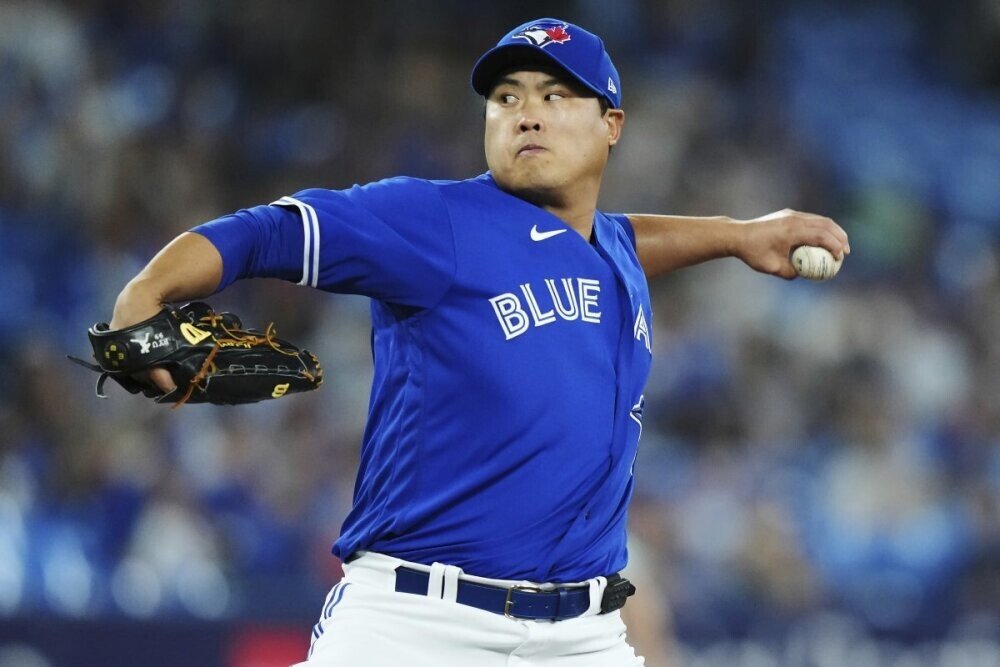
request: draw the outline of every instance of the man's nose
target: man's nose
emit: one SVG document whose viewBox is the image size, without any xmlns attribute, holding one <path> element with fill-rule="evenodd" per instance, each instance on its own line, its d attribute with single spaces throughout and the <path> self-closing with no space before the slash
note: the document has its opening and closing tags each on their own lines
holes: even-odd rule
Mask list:
<svg viewBox="0 0 1000 667">
<path fill-rule="evenodd" d="M 535 118 L 523 117 L 518 125 L 521 132 L 536 131 L 540 131 L 542 126 L 541 121 Z"/>
<path fill-rule="evenodd" d="M 522 116 L 519 122 L 519 132 L 524 133 L 530 131 L 535 131 L 537 132 L 542 130 L 543 124 L 533 104 L 529 101 L 522 109 Z"/>
</svg>

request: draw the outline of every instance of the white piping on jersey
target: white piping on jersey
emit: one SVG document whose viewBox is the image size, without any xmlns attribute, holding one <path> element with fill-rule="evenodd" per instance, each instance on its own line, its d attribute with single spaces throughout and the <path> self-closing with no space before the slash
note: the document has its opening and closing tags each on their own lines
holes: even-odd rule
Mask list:
<svg viewBox="0 0 1000 667">
<path fill-rule="evenodd" d="M 630 418 L 639 425 L 639 438 L 641 438 L 643 427 L 641 415 L 644 407 L 644 393 L 632 407 L 629 414 Z M 630 468 L 630 475 L 634 475 L 634 468 L 638 453 L 638 441 Z"/>
<path fill-rule="evenodd" d="M 291 197 L 286 196 L 270 204 L 281 206 L 295 206 L 299 210 L 302 217 L 304 237 L 302 278 L 298 284 L 305 286 L 317 287 L 318 279 L 318 268 L 320 239 L 317 214 L 312 206 Z M 312 258 L 310 267 L 310 246 Z"/>
</svg>

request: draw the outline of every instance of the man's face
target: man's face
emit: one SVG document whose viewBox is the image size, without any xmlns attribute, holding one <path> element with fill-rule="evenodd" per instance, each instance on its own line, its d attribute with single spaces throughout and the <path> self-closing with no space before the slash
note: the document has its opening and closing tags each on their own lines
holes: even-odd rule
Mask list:
<svg viewBox="0 0 1000 667">
<path fill-rule="evenodd" d="M 523 194 L 536 201 L 557 200 L 569 185 L 595 179 L 598 185 L 608 159 L 609 147 L 618 141 L 624 113 L 613 109 L 602 115 L 599 100 L 592 93 L 552 68 L 533 68 L 508 72 L 499 77 L 487 98 L 485 117 L 485 150 L 488 165 L 497 183 L 505 190 Z"/>
</svg>

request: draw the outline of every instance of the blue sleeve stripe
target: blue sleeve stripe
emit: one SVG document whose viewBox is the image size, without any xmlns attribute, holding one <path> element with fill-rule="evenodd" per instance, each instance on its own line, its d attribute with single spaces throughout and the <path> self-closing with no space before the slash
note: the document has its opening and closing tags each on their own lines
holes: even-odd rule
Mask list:
<svg viewBox="0 0 1000 667">
<path fill-rule="evenodd" d="M 310 205 L 291 197 L 285 196 L 270 205 L 285 206 L 293 206 L 297 208 L 302 216 L 304 237 L 302 278 L 297 284 L 305 286 L 317 287 L 320 240 L 318 218 L 314 208 Z"/>
</svg>

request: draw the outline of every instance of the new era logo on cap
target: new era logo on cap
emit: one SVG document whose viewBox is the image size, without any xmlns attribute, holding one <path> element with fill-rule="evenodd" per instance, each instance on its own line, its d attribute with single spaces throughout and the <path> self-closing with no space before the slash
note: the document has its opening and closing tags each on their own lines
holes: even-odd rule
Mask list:
<svg viewBox="0 0 1000 667">
<path fill-rule="evenodd" d="M 602 40 L 596 35 L 577 25 L 551 18 L 544 18 L 525 23 L 505 35 L 497 44 L 480 58 L 472 71 L 472 87 L 483 96 L 488 95 L 497 76 L 505 70 L 521 65 L 554 64 L 596 94 L 608 100 L 613 108 L 621 108 L 621 88 L 620 79 Z"/>
</svg>

